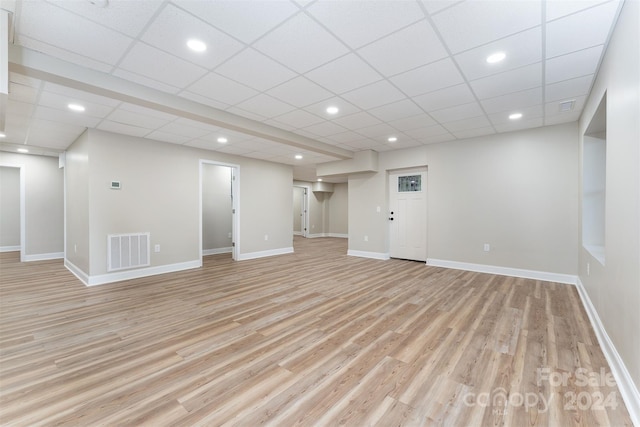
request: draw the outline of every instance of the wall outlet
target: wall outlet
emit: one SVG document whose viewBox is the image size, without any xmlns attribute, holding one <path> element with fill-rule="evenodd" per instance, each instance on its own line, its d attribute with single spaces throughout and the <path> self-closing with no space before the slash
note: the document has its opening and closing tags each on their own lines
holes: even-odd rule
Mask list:
<svg viewBox="0 0 640 427">
<path fill-rule="evenodd" d="M 490 245 L 489 243 L 485 243 L 483 247 L 483 249 L 485 252 L 489 252 L 490 250 Z"/>
<path fill-rule="evenodd" d="M 379 213 L 381 212 L 381 207 L 379 206 L 376 207 L 376 212 Z"/>
<path fill-rule="evenodd" d="M 264 240 L 267 241 L 268 241 L 269 236 L 266 234 L 264 236 Z"/>
<path fill-rule="evenodd" d="M 156 244 L 154 247 L 154 251 L 155 253 L 159 253 L 160 251 L 160 244 Z"/>
<path fill-rule="evenodd" d="M 364 241 L 367 242 L 368 242 L 368 235 L 365 235 L 364 237 Z"/>
<path fill-rule="evenodd" d="M 232 234 L 230 231 L 228 234 L 228 238 L 232 238 Z"/>
</svg>

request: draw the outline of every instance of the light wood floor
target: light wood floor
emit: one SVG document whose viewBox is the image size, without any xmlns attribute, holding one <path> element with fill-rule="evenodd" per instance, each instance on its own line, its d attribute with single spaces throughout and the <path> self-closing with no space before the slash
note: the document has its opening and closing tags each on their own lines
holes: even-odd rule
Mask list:
<svg viewBox="0 0 640 427">
<path fill-rule="evenodd" d="M 208 256 L 202 269 L 88 288 L 63 268 L 61 260 L 19 264 L 16 253 L 0 254 L 1 291 L 0 422 L 4 425 L 197 425 L 278 426 L 507 425 L 511 426 L 632 425 L 619 392 L 601 381 L 610 371 L 573 286 L 429 267 L 421 263 L 397 260 L 381 261 L 346 256 L 346 239 L 295 239 L 296 254 L 233 263 L 227 255 Z"/>
</svg>

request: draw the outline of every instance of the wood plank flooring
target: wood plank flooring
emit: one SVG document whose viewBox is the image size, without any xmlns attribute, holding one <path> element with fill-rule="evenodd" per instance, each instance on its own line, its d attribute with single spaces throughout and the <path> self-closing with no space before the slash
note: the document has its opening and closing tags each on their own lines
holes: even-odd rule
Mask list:
<svg viewBox="0 0 640 427">
<path fill-rule="evenodd" d="M 346 256 L 346 239 L 295 239 L 295 254 L 234 263 L 227 254 L 205 257 L 204 268 L 89 288 L 83 285 L 57 261 L 20 263 L 16 253 L 0 254 L 0 424 L 15 426 L 54 425 L 289 426 L 561 426 L 632 425 L 616 384 L 604 380 L 610 372 L 574 286 L 432 267 L 401 260 L 380 261 Z"/>
</svg>

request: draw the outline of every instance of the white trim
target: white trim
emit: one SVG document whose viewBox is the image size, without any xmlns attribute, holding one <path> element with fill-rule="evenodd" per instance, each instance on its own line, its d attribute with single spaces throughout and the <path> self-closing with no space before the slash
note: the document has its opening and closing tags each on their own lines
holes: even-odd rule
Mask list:
<svg viewBox="0 0 640 427">
<path fill-rule="evenodd" d="M 515 268 L 461 262 L 428 258 L 425 265 L 432 266 L 486 273 L 500 275 L 517 277 L 554 282 L 576 285 L 578 276 L 574 275 L 548 272 Z"/>
<path fill-rule="evenodd" d="M 315 234 L 310 234 L 306 237 L 309 238 L 321 238 L 325 237 L 342 238 L 348 238 L 348 234 L 334 233 L 317 233 Z"/>
<path fill-rule="evenodd" d="M 205 256 L 219 254 L 228 253 L 232 253 L 232 247 L 224 247 L 224 248 L 204 249 L 203 248 L 202 255 Z"/>
<path fill-rule="evenodd" d="M 312 191 L 312 186 L 304 182 L 294 181 L 293 187 L 304 188 L 303 197 L 303 218 L 304 224 L 303 231 L 299 232 L 294 231 L 294 235 L 301 235 L 304 237 L 310 237 L 309 229 L 310 225 L 309 222 L 311 206 L 310 208 L 309 195 Z"/>
<path fill-rule="evenodd" d="M 293 253 L 294 251 L 293 247 L 288 247 L 284 248 L 276 249 L 254 252 L 242 254 L 239 254 L 238 260 L 247 260 L 273 256 L 286 254 Z"/>
<path fill-rule="evenodd" d="M 387 253 L 370 252 L 366 251 L 348 250 L 347 255 L 350 256 L 375 259 L 382 260 L 389 260 L 390 258 L 389 254 Z"/>
<path fill-rule="evenodd" d="M 20 251 L 21 247 L 22 246 L 18 245 L 16 246 L 4 246 L 0 247 L 0 253 L 3 252 L 11 252 Z"/>
<path fill-rule="evenodd" d="M 55 253 L 48 253 L 29 255 L 25 255 L 23 261 L 24 262 L 37 261 L 57 259 L 63 259 L 64 257 L 64 252 L 57 252 Z"/>
<path fill-rule="evenodd" d="M 91 286 L 100 285 L 122 281 L 157 275 L 191 269 L 198 268 L 202 266 L 201 260 L 196 260 L 178 263 L 145 268 L 93 276 L 88 275 L 70 262 L 65 259 L 65 267 L 70 271 L 87 286 Z"/>
<path fill-rule="evenodd" d="M 596 336 L 614 377 L 628 411 L 631 419 L 634 425 L 640 426 L 640 393 L 624 363 L 607 333 L 595 308 L 590 299 L 586 290 L 578 276 L 576 286 L 577 290 L 595 333 Z"/>
</svg>

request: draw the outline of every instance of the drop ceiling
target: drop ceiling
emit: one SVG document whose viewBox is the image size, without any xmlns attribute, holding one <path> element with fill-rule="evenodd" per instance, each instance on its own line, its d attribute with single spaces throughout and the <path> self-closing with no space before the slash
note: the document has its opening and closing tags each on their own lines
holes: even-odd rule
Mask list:
<svg viewBox="0 0 640 427">
<path fill-rule="evenodd" d="M 1 148 L 13 152 L 19 145 L 37 154 L 54 155 L 65 150 L 87 127 L 292 165 L 296 179 L 315 180 L 315 164 L 349 157 L 353 152 L 370 149 L 379 152 L 574 121 L 579 118 L 622 3 L 616 0 L 506 0 L 496 1 L 342 0 L 290 1 L 188 0 L 14 1 L 0 0 L 0 7 L 9 11 L 9 96 L 3 112 L 5 125 Z M 207 43 L 206 52 L 192 52 L 185 44 L 192 37 Z M 502 62 L 490 64 L 485 58 L 498 51 L 507 54 Z M 69 102 L 82 104 L 86 111 L 79 113 L 68 109 Z M 560 102 L 575 101 L 570 112 L 560 112 Z M 334 116 L 325 111 L 330 105 L 340 109 Z M 522 113 L 519 120 L 509 120 L 510 113 Z"/>
</svg>

